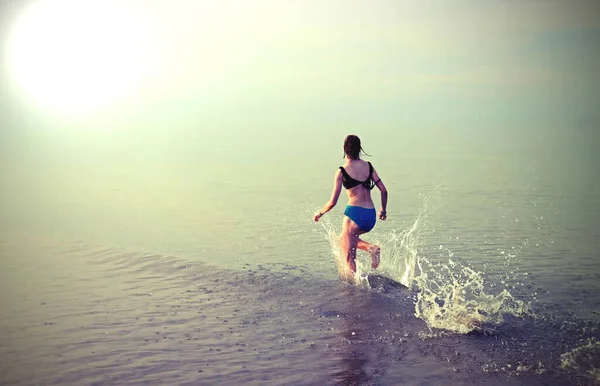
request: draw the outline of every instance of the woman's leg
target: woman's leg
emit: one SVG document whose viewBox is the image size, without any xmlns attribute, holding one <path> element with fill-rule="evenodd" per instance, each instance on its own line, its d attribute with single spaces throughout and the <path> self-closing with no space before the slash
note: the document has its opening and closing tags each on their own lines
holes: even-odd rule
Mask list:
<svg viewBox="0 0 600 386">
<path fill-rule="evenodd" d="M 380 247 L 377 245 L 371 244 L 360 239 L 357 240 L 357 248 L 368 252 L 371 258 L 372 264 L 372 268 L 375 269 L 378 267 L 380 260 Z M 376 213 L 374 209 L 365 209 L 361 210 L 362 214 L 360 218 L 363 226 L 366 231 L 361 229 L 357 227 L 357 235 L 360 235 L 366 233 L 372 229 L 376 222 Z M 356 224 L 353 222 L 354 226 Z"/>
<path fill-rule="evenodd" d="M 375 269 L 378 267 L 380 260 L 380 248 L 378 245 L 372 244 L 369 243 L 359 238 L 358 237 L 357 248 L 365 251 L 368 252 L 371 258 L 372 262 L 372 268 Z"/>
<path fill-rule="evenodd" d="M 342 252 L 342 257 L 346 259 L 346 267 L 345 278 L 350 281 L 352 281 L 356 270 L 356 254 L 358 239 L 358 228 L 354 222 L 347 217 L 344 217 L 342 231 L 340 239 Z"/>
</svg>

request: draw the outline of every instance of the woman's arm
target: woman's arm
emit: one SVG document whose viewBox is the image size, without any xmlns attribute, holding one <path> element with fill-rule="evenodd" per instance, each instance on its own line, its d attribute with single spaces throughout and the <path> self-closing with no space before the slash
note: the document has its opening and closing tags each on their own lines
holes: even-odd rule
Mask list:
<svg viewBox="0 0 600 386">
<path fill-rule="evenodd" d="M 334 177 L 334 181 L 332 194 L 330 199 L 319 212 L 314 215 L 314 221 L 318 221 L 322 216 L 333 208 L 337 203 L 339 196 L 341 192 L 342 182 L 342 174 L 340 169 L 338 169 Z"/>
<path fill-rule="evenodd" d="M 374 181 L 377 181 L 376 185 L 380 191 L 381 195 L 381 209 L 379 213 L 379 219 L 384 220 L 386 220 L 387 216 L 386 208 L 387 208 L 388 193 L 384 183 L 383 183 L 375 170 L 373 170 L 373 177 Z"/>
</svg>

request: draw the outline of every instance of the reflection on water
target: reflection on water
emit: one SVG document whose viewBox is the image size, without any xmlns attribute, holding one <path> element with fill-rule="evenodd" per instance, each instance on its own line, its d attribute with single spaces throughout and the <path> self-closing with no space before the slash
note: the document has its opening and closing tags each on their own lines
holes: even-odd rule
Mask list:
<svg viewBox="0 0 600 386">
<path fill-rule="evenodd" d="M 258 384 L 283 380 L 287 383 L 399 383 L 414 384 L 448 382 L 456 383 L 531 384 L 586 382 L 598 367 L 578 347 L 587 340 L 594 349 L 600 325 L 594 321 L 560 315 L 552 309 L 538 309 L 537 317 L 505 315 L 492 332 L 459 335 L 428 327 L 428 323 L 414 315 L 419 289 L 389 286 L 372 290 L 357 287 L 337 280 L 335 274 L 328 278 L 311 275 L 309 268 L 287 264 L 268 266 L 248 265 L 232 270 L 173 257 L 94 247 L 82 243 L 72 244 L 47 242 L 41 247 L 27 247 L 13 243 L 4 243 L 1 258 L 11 272 L 3 271 L 2 284 L 12 295 L 5 309 L 9 311 L 0 322 L 4 338 L 0 354 L 8 360 L 3 382 L 76 384 L 97 382 L 118 383 L 150 380 L 163 383 L 231 381 Z M 36 287 L 19 286 L 24 276 L 36 282 Z M 35 365 L 36 372 L 25 371 Z"/>
</svg>

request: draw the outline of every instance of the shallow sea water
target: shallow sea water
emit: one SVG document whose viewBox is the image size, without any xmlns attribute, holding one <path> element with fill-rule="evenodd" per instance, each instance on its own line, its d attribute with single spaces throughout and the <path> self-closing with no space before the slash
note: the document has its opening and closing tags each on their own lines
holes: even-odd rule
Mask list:
<svg viewBox="0 0 600 386">
<path fill-rule="evenodd" d="M 600 383 L 600 270 L 598 266 L 600 191 L 593 177 L 573 174 L 562 160 L 472 157 L 404 158 L 390 155 L 370 158 L 390 189 L 389 221 L 379 223 L 365 239 L 382 245 L 382 264 L 376 273 L 408 286 L 347 284 L 337 278 L 335 237 L 339 231 L 345 196 L 320 224 L 312 223 L 312 214 L 329 198 L 331 178 L 340 160 L 324 158 L 302 166 L 301 179 L 295 162 L 268 165 L 270 160 L 214 164 L 209 168 L 178 159 L 152 164 L 132 161 L 117 153 L 110 163 L 16 162 L 3 170 L 1 259 L 0 384 L 359 384 L 388 385 L 484 384 L 501 385 L 592 384 Z M 358 256 L 361 275 L 372 275 L 365 255 Z M 474 330 L 464 319 L 477 315 L 484 323 Z"/>
</svg>

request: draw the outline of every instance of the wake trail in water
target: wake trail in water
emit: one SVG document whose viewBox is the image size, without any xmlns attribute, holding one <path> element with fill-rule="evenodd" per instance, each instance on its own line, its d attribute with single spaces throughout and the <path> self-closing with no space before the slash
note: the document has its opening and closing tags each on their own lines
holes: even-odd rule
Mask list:
<svg viewBox="0 0 600 386">
<path fill-rule="evenodd" d="M 452 259 L 453 253 L 445 248 L 449 256 L 445 257 L 424 256 L 422 249 L 422 236 L 425 230 L 428 211 L 428 200 L 423 196 L 421 210 L 410 227 L 406 229 L 394 229 L 382 235 L 376 235 L 375 243 L 381 246 L 381 262 L 377 272 L 394 280 L 407 287 L 416 294 L 415 309 L 415 316 L 424 320 L 430 329 L 443 330 L 464 334 L 485 326 L 501 324 L 506 314 L 520 317 L 533 314 L 528 303 L 516 298 L 506 289 L 498 293 L 492 293 L 484 287 L 483 274 Z M 346 263 L 339 242 L 340 229 L 330 222 L 323 222 L 326 233 L 338 271 L 342 278 Z M 360 251 L 356 258 L 357 271 L 355 275 L 355 284 L 362 287 L 369 287 L 367 277 L 371 272 L 370 263 Z"/>
</svg>

